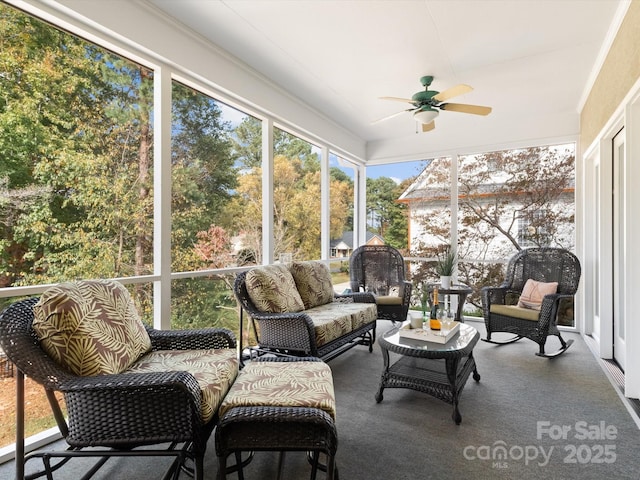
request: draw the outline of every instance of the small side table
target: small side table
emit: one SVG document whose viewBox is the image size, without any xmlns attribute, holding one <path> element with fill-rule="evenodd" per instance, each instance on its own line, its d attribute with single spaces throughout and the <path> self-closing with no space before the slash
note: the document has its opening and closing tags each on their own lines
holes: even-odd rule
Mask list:
<svg viewBox="0 0 640 480">
<path fill-rule="evenodd" d="M 433 306 L 433 292 L 437 286 L 439 295 L 456 295 L 458 298 L 458 303 L 455 320 L 460 322 L 464 322 L 463 313 L 463 307 L 468 295 L 472 293 L 472 289 L 468 286 L 464 284 L 452 284 L 450 288 L 446 289 L 442 288 L 439 283 L 429 283 L 427 286 L 429 306 Z"/>
</svg>

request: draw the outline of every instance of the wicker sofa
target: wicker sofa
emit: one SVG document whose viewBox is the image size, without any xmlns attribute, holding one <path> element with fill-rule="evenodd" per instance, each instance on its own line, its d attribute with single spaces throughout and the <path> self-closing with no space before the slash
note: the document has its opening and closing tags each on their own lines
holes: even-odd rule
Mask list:
<svg viewBox="0 0 640 480">
<path fill-rule="evenodd" d="M 374 297 L 371 293 L 335 294 L 328 268 L 322 261 L 308 261 L 257 267 L 238 274 L 233 290 L 241 306 L 241 325 L 244 312 L 248 315 L 259 344 L 252 349 L 259 352 L 269 351 L 274 353 L 298 356 L 313 356 L 328 361 L 356 345 L 367 345 L 371 353 L 375 337 L 377 311 Z"/>
</svg>

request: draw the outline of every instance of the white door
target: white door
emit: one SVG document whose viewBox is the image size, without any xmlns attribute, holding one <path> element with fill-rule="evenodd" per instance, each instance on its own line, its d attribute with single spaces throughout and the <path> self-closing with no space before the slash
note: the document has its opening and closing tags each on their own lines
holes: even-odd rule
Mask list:
<svg viewBox="0 0 640 480">
<path fill-rule="evenodd" d="M 624 208 L 623 199 L 625 198 L 624 185 L 625 146 L 624 139 L 624 129 L 621 129 L 612 140 L 612 217 L 613 221 L 612 262 L 612 271 L 613 307 L 612 316 L 613 338 L 613 359 L 618 363 L 622 370 L 625 370 L 625 355 L 626 351 L 625 340 L 625 325 L 626 317 L 624 307 L 625 303 L 623 285 L 624 265 L 623 230 Z"/>
</svg>

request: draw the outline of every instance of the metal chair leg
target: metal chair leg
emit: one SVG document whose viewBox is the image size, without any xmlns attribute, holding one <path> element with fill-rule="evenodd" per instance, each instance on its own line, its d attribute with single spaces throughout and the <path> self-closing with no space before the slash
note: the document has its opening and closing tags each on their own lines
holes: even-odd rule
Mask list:
<svg viewBox="0 0 640 480">
<path fill-rule="evenodd" d="M 15 456 L 16 472 L 16 480 L 23 480 L 24 478 L 25 447 L 24 440 L 24 420 L 25 416 L 24 405 L 24 374 L 20 369 L 16 368 L 16 452 Z"/>
</svg>

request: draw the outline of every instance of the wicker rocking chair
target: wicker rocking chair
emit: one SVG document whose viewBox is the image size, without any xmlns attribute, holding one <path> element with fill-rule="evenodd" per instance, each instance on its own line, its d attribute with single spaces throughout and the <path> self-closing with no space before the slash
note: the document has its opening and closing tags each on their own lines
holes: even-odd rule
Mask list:
<svg viewBox="0 0 640 480">
<path fill-rule="evenodd" d="M 34 328 L 34 308 L 39 298 L 30 298 L 12 304 L 0 314 L 0 343 L 7 356 L 17 366 L 16 478 L 35 478 L 45 475 L 49 478 L 73 457 L 98 457 L 97 462 L 83 478 L 89 478 L 110 458 L 120 456 L 158 456 L 174 458 L 164 478 L 177 478 L 182 468 L 189 470 L 196 479 L 203 479 L 203 460 L 207 442 L 217 422 L 217 405 L 205 416 L 205 388 L 197 374 L 184 371 L 168 371 L 164 365 L 161 371 L 153 371 L 150 358 L 176 359 L 175 355 L 183 359 L 192 354 L 192 364 L 203 360 L 216 373 L 204 372 L 211 378 L 220 378 L 219 390 L 220 402 L 235 378 L 238 366 L 234 335 L 228 330 L 216 329 L 165 331 L 147 329 L 152 348 L 132 365 L 142 370 L 111 374 L 79 375 L 62 365 L 46 352 Z M 66 450 L 33 452 L 25 456 L 24 433 L 24 375 L 43 386 L 60 432 L 69 446 Z M 25 476 L 25 462 L 32 458 L 41 458 L 45 469 Z M 62 392 L 66 403 L 66 419 L 54 392 Z M 185 465 L 187 458 L 193 462 Z M 137 448 L 151 445 L 158 447 Z"/>
<path fill-rule="evenodd" d="M 573 341 L 564 341 L 557 327 L 557 320 L 563 300 L 572 299 L 577 290 L 581 273 L 581 266 L 576 256 L 567 250 L 556 248 L 532 248 L 522 250 L 509 260 L 504 281 L 499 287 L 486 287 L 481 290 L 484 317 L 487 334 L 486 342 L 498 344 L 505 344 L 514 342 L 524 337 L 531 339 L 539 345 L 539 351 L 536 355 L 551 358 L 564 353 Z M 557 336 L 561 344 L 560 350 L 549 354 L 545 353 L 545 343 L 549 335 Z M 492 335 L 497 332 L 515 333 L 515 337 L 502 341 L 493 340 Z"/>
<path fill-rule="evenodd" d="M 375 295 L 379 319 L 390 320 L 394 322 L 406 320 L 410 304 L 412 288 L 411 282 L 405 280 L 405 268 L 404 259 L 398 250 L 390 246 L 384 245 L 365 245 L 354 250 L 350 258 L 350 287 L 353 292 L 371 292 Z"/>
</svg>

